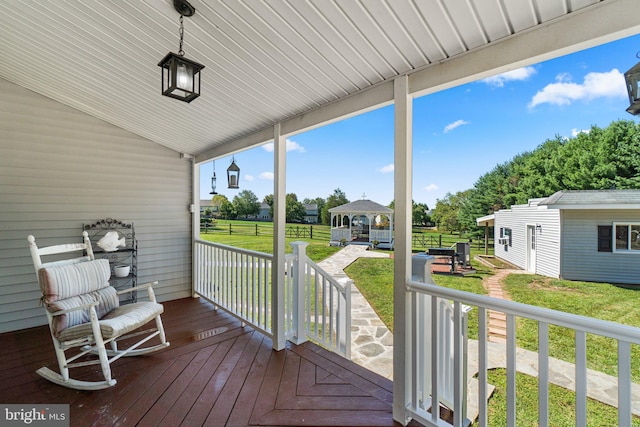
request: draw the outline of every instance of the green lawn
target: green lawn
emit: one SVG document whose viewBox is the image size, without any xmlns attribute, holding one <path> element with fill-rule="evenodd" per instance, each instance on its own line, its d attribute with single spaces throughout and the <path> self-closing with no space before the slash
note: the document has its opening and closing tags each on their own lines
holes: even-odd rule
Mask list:
<svg viewBox="0 0 640 427">
<path fill-rule="evenodd" d="M 513 300 L 523 303 L 624 324 L 640 328 L 640 289 L 636 290 L 623 288 L 604 283 L 596 283 L 561 280 L 533 275 L 516 274 L 505 277 L 505 288 L 510 294 Z M 591 334 L 587 334 L 587 367 L 612 375 L 617 375 L 617 344 L 614 340 Z M 574 363 L 575 338 L 573 332 L 564 328 L 550 326 L 550 356 Z M 517 318 L 517 332 L 518 346 L 537 352 L 537 327 L 533 321 Z M 633 345 L 631 358 L 632 378 L 634 382 L 640 382 L 640 346 Z"/>
<path fill-rule="evenodd" d="M 207 234 L 201 233 L 200 238 L 204 240 L 256 251 L 271 254 L 273 250 L 273 236 L 262 236 L 218 234 Z M 333 247 L 328 245 L 328 241 L 304 238 L 287 238 L 285 251 L 292 254 L 292 248 L 290 243 L 296 241 L 303 241 L 309 243 L 306 249 L 306 252 L 310 259 L 316 262 L 320 261 L 332 255 L 341 249 L 340 247 Z"/>
<path fill-rule="evenodd" d="M 386 326 L 393 332 L 393 259 L 361 258 L 345 269 L 345 273 L 350 277 Z M 441 286 L 453 288 L 464 291 L 482 294 L 486 293 L 482 285 L 482 279 L 491 271 L 486 267 L 476 264 L 477 273 L 465 277 L 462 281 L 459 277 L 446 275 L 433 275 L 435 283 Z M 477 310 L 472 310 L 469 314 L 469 337 L 477 340 Z"/>
<path fill-rule="evenodd" d="M 538 425 L 538 403 L 537 378 L 522 374 L 516 373 L 516 418 L 518 427 L 534 427 Z M 576 425 L 575 416 L 575 393 L 559 386 L 549 384 L 549 425 L 556 427 L 572 427 Z M 488 382 L 496 387 L 488 405 L 488 426 L 506 426 L 506 369 L 495 369 L 488 372 Z M 617 425 L 617 409 L 589 398 L 587 398 L 587 426 L 612 426 Z M 640 420 L 636 416 L 632 420 L 632 426 L 640 426 Z"/>
</svg>

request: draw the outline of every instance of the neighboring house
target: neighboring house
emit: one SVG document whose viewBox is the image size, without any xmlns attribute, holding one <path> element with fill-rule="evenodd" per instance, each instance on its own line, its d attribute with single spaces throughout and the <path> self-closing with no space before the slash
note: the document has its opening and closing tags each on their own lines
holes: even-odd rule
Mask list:
<svg viewBox="0 0 640 427">
<path fill-rule="evenodd" d="M 532 199 L 526 204 L 513 206 L 509 209 L 500 210 L 490 216 L 477 219 L 481 226 L 494 220 L 495 255 L 529 272 L 556 278 L 625 284 L 640 284 L 640 190 L 584 190 L 580 191 L 560 191 L 546 198 Z"/>
<path fill-rule="evenodd" d="M 258 219 L 264 221 L 272 221 L 272 217 L 270 213 L 270 209 L 271 209 L 270 205 L 264 202 L 262 202 L 260 208 Z"/>
<path fill-rule="evenodd" d="M 307 223 L 313 224 L 318 222 L 319 217 L 318 206 L 317 204 L 303 204 L 305 211 L 304 222 Z"/>
<path fill-rule="evenodd" d="M 217 206 L 213 206 L 212 201 L 211 199 L 201 199 L 200 202 L 200 212 L 201 216 L 205 214 L 203 213 L 208 209 L 209 209 L 213 212 L 217 212 Z"/>
<path fill-rule="evenodd" d="M 318 209 L 317 204 L 303 204 L 305 211 L 304 222 L 313 224 L 314 223 L 318 223 Z M 266 202 L 261 202 L 260 210 L 257 216 L 253 216 L 250 218 L 260 221 L 265 221 L 269 222 L 274 220 L 271 215 L 271 207 Z"/>
</svg>

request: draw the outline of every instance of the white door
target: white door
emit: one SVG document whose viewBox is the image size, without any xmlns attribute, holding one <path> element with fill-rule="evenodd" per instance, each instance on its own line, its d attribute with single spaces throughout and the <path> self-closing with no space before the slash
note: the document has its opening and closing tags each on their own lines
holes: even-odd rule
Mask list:
<svg viewBox="0 0 640 427">
<path fill-rule="evenodd" d="M 527 271 L 532 273 L 536 273 L 536 229 L 534 225 L 528 225 L 527 228 Z"/>
</svg>

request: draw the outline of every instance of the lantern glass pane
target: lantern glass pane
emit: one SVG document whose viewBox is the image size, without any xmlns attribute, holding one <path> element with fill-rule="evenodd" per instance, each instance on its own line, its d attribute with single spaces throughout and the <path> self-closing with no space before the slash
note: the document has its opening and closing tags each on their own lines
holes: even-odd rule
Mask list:
<svg viewBox="0 0 640 427">
<path fill-rule="evenodd" d="M 193 92 L 193 68 L 187 64 L 178 61 L 176 69 L 176 85 L 178 88 L 188 92 Z"/>
</svg>

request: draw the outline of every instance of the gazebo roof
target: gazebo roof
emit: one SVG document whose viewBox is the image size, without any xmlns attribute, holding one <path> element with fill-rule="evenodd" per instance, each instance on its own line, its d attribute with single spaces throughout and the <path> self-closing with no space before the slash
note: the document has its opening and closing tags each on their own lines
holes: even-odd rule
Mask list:
<svg viewBox="0 0 640 427">
<path fill-rule="evenodd" d="M 394 211 L 390 208 L 379 204 L 373 201 L 364 199 L 348 203 L 329 209 L 329 213 L 350 214 L 348 213 L 375 214 L 392 214 Z"/>
</svg>

